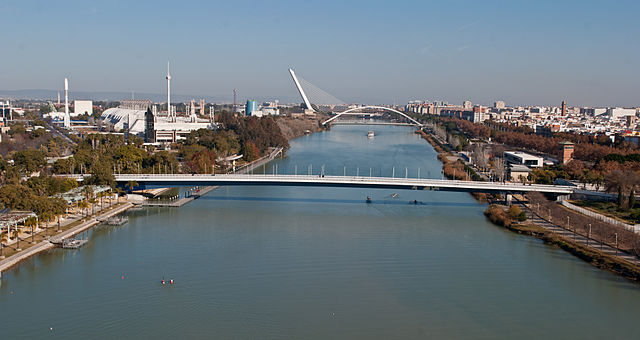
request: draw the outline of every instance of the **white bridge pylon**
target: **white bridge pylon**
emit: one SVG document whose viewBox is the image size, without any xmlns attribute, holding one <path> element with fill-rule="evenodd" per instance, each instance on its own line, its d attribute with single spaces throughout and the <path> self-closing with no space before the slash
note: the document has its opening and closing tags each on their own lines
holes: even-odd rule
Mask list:
<svg viewBox="0 0 640 340">
<path fill-rule="evenodd" d="M 349 109 L 339 113 L 323 122 L 322 125 L 325 125 L 329 123 L 343 115 L 354 115 L 367 114 L 358 111 L 365 109 L 376 109 L 383 110 L 395 113 L 400 115 L 412 122 L 415 126 L 422 127 L 422 124 L 405 114 L 404 113 L 391 108 L 380 106 L 364 106 L 362 107 L 358 107 Z"/>
</svg>

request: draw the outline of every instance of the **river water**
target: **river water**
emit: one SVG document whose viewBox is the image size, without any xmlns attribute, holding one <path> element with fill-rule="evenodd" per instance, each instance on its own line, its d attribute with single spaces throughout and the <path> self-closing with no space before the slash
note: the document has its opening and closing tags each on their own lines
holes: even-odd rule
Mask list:
<svg viewBox="0 0 640 340">
<path fill-rule="evenodd" d="M 181 208 L 155 208 L 129 213 L 130 223 L 120 227 L 99 226 L 91 231 L 89 244 L 78 250 L 56 250 L 37 256 L 4 274 L 0 288 L 0 339 L 54 337 L 67 338 L 287 338 L 292 339 L 487 338 L 635 338 L 640 333 L 636 310 L 640 303 L 640 287 L 587 264 L 566 253 L 530 237 L 517 235 L 488 223 L 482 215 L 485 206 L 463 193 L 400 191 L 382 190 L 339 188 L 251 187 L 222 187 Z M 335 126 L 332 130 L 292 140 L 288 156 L 264 167 L 265 171 L 308 173 L 381 175 L 440 178 L 440 165 L 432 148 L 406 127 L 358 126 Z M 174 278 L 175 284 L 162 286 L 159 280 Z M 366 133 L 375 129 L 376 137 L 367 140 Z"/>
</svg>

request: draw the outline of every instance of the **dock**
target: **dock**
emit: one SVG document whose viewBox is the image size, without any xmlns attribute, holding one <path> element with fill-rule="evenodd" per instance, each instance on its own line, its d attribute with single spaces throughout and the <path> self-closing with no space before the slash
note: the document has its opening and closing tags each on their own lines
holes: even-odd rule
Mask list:
<svg viewBox="0 0 640 340">
<path fill-rule="evenodd" d="M 77 249 L 84 245 L 89 241 L 85 239 L 64 239 L 61 245 L 63 249 Z"/>
<path fill-rule="evenodd" d="M 99 221 L 105 224 L 112 226 L 119 226 L 124 224 L 128 222 L 128 220 L 129 220 L 127 216 L 115 216 L 105 219 L 96 219 Z"/>
</svg>

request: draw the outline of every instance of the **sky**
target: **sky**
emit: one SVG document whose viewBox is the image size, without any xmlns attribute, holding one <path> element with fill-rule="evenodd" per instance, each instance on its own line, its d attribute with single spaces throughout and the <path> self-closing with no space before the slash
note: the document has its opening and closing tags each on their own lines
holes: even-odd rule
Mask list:
<svg viewBox="0 0 640 340">
<path fill-rule="evenodd" d="M 72 91 L 165 93 L 166 62 L 171 61 L 172 93 L 219 98 L 221 102 L 232 98 L 232 89 L 237 87 L 240 98 L 271 98 L 283 101 L 300 101 L 287 70 L 290 66 L 303 78 L 345 102 L 373 104 L 405 103 L 409 100 L 442 100 L 457 104 L 466 99 L 485 106 L 502 99 L 509 105 L 559 105 L 564 98 L 570 106 L 640 106 L 640 26 L 637 21 L 640 10 L 639 1 L 485 0 L 481 1 L 373 0 L 193 1 L 130 1 L 110 0 L 56 1 L 0 0 L 0 16 L 3 22 L 0 32 L 0 90 L 41 89 L 61 90 L 64 77 L 69 77 Z"/>
</svg>

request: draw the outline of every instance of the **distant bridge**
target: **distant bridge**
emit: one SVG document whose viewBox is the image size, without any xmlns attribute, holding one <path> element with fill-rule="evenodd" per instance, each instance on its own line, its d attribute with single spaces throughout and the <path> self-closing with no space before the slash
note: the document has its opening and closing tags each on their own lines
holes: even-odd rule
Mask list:
<svg viewBox="0 0 640 340">
<path fill-rule="evenodd" d="M 370 119 L 363 119 L 359 120 L 337 120 L 332 123 L 334 125 L 381 125 L 402 126 L 415 126 L 414 124 L 399 122 L 389 122 L 380 120 Z"/>
<path fill-rule="evenodd" d="M 289 72 L 296 87 L 304 103 L 305 109 L 314 112 L 315 110 L 312 104 L 321 105 L 328 105 L 332 106 L 339 105 L 346 105 L 344 102 L 296 75 L 294 71 L 290 67 Z M 391 112 L 401 116 L 408 120 L 413 126 L 422 127 L 422 124 L 404 113 L 391 108 L 382 106 L 369 105 L 367 106 L 363 106 L 351 108 L 339 113 L 323 122 L 322 125 L 327 125 L 343 115 L 369 115 L 372 113 L 362 112 L 365 110 L 379 110 Z M 301 86 L 304 84 L 306 89 Z M 305 90 L 311 90 L 308 92 Z"/>
<path fill-rule="evenodd" d="M 422 124 L 410 117 L 404 113 L 394 109 L 382 106 L 363 106 L 349 109 L 339 113 L 323 122 L 322 124 L 325 125 L 330 123 L 340 117 L 344 115 L 366 115 L 371 113 L 362 112 L 363 110 L 372 109 L 381 110 L 391 112 L 400 115 L 408 120 L 413 124 L 409 124 L 419 127 L 422 127 Z"/>
<path fill-rule="evenodd" d="M 536 192 L 549 193 L 557 195 L 571 195 L 576 188 L 566 186 L 512 183 L 464 181 L 429 179 L 349 176 L 304 175 L 218 174 L 179 174 L 175 175 L 167 174 L 116 174 L 115 179 L 118 184 L 123 186 L 130 182 L 135 182 L 142 188 L 201 186 L 288 186 L 371 188 L 410 190 L 419 190 L 465 192 L 502 193 L 521 194 L 529 192 Z"/>
</svg>

